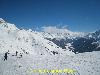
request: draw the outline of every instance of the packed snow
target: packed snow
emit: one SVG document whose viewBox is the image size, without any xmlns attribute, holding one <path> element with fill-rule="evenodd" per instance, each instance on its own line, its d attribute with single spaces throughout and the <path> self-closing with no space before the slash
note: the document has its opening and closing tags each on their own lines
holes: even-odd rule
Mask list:
<svg viewBox="0 0 100 75">
<path fill-rule="evenodd" d="M 63 49 L 51 41 L 46 39 L 47 37 L 52 39 L 53 38 L 65 37 L 68 35 L 59 35 L 57 34 L 58 32 L 60 33 L 66 32 L 69 34 L 68 37 L 83 37 L 84 35 L 84 33 L 71 32 L 71 31 L 63 29 L 60 30 L 60 32 L 59 31 L 59 29 L 54 28 L 54 30 L 50 29 L 50 26 L 49 29 L 45 28 L 45 32 L 32 31 L 30 28 L 29 30 L 21 29 L 17 28 L 14 24 L 8 23 L 2 19 L 0 17 L 0 75 L 57 75 L 56 73 L 37 73 L 31 72 L 31 70 L 38 69 L 43 69 L 52 70 L 61 69 L 59 70 L 66 69 L 73 69 L 77 71 L 73 74 L 67 73 L 59 73 L 58 75 L 100 75 L 100 51 L 87 52 L 83 53 L 76 54 L 68 47 L 72 47 L 71 44 L 69 42 L 66 46 L 66 49 Z M 7 55 L 7 60 L 4 60 L 5 53 L 9 53 Z M 52 30 L 52 33 L 49 32 L 51 32 L 50 30 Z M 47 32 L 48 29 L 49 31 Z M 70 48 L 72 49 L 74 48 Z"/>
</svg>

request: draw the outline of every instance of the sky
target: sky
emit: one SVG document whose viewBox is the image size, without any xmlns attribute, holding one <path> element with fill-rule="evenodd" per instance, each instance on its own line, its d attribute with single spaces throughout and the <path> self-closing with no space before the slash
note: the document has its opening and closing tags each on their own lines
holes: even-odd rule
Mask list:
<svg viewBox="0 0 100 75">
<path fill-rule="evenodd" d="M 7 21 L 11 23 L 16 24 L 17 27 L 22 28 L 29 28 L 33 29 L 38 27 L 47 26 L 59 26 L 57 25 L 64 26 L 68 26 L 68 28 L 72 31 L 89 32 L 91 32 L 100 29 L 100 0 L 0 0 L 0 18 L 2 18 Z"/>
</svg>

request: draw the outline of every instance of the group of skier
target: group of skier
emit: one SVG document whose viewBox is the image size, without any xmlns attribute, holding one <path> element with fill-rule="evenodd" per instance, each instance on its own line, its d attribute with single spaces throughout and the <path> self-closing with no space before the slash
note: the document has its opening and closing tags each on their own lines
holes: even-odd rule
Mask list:
<svg viewBox="0 0 100 75">
<path fill-rule="evenodd" d="M 4 61 L 8 59 L 8 54 L 10 54 L 8 49 L 8 53 L 7 51 L 4 55 Z M 18 51 L 17 50 L 15 56 L 19 55 L 18 54 Z M 20 57 L 22 57 L 22 54 L 20 52 Z"/>
</svg>

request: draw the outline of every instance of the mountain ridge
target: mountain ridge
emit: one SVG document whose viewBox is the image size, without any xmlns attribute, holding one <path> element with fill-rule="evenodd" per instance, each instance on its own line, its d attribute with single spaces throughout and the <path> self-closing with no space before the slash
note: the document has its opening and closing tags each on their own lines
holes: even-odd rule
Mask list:
<svg viewBox="0 0 100 75">
<path fill-rule="evenodd" d="M 14 24 L 9 24 L 11 23 L 6 22 L 1 19 L 2 21 L 2 23 L 0 23 L 0 75 L 40 75 L 40 73 L 33 72 L 33 70 L 38 70 L 42 69 L 51 70 L 59 70 L 66 69 L 75 70 L 76 72 L 72 74 L 70 72 L 66 73 L 60 73 L 60 75 L 99 75 L 100 73 L 100 51 L 100 40 L 95 38 L 100 35 L 98 35 L 94 37 L 89 37 L 90 33 L 89 35 L 84 35 L 82 32 L 82 35 L 73 32 L 69 33 L 69 31 L 66 36 L 65 34 L 53 33 L 33 31 L 30 28 L 29 30 L 21 29 L 17 28 Z M 41 75 L 56 75 L 53 73 L 44 73 Z M 95 49 L 97 48 L 98 50 L 96 51 Z M 59 32 L 59 29 L 56 30 Z M 63 33 L 63 30 L 61 29 L 62 32 Z M 93 35 L 95 34 L 94 32 Z"/>
<path fill-rule="evenodd" d="M 100 42 L 99 43 L 100 39 L 100 30 L 99 30 L 95 32 L 86 34 L 81 32 L 73 32 L 64 28 L 60 29 L 56 27 L 49 27 L 51 26 L 47 27 L 42 27 L 44 28 L 43 31 L 44 32 L 32 31 L 31 29 L 27 30 L 21 29 L 23 30 L 18 29 L 14 24 L 11 24 L 5 21 L 1 18 L 0 19 L 0 23 L 1 21 L 0 26 L 1 32 L 11 37 L 12 36 L 17 40 L 21 40 L 23 42 L 27 41 L 28 42 L 29 40 L 30 44 L 29 44 L 32 50 L 32 41 L 35 37 L 35 42 L 36 40 L 37 39 L 38 44 L 41 43 L 41 47 L 45 41 L 46 42 L 46 41 L 48 42 L 43 45 L 45 45 L 48 46 L 43 48 L 47 48 L 51 51 L 53 51 L 49 49 L 51 48 L 52 50 L 52 47 L 54 51 L 55 50 L 58 54 L 59 52 L 59 51 L 56 50 L 60 50 L 60 52 L 61 52 L 65 51 L 72 52 L 76 53 L 76 52 L 80 53 L 81 52 L 89 52 L 87 51 L 83 51 L 83 50 L 81 51 L 81 49 L 79 51 L 79 47 L 77 43 L 80 41 L 80 44 L 82 44 L 81 47 L 82 49 L 82 46 L 85 50 L 87 47 L 87 50 L 90 43 L 90 46 L 95 45 L 95 47 L 92 51 L 98 51 L 99 49 L 99 45 L 98 45 Z M 85 48 L 83 47 L 85 43 L 86 44 L 87 44 L 86 42 L 82 42 L 82 38 L 85 41 L 89 41 L 87 42 L 91 41 Z M 47 43 L 52 43 L 52 45 L 50 45 Z M 93 42 L 97 42 L 98 43 L 93 43 Z M 70 42 L 70 46 L 68 45 Z M 38 39 L 36 38 L 40 38 Z M 47 47 L 51 47 L 49 48 Z M 33 38 L 30 38 L 31 37 Z M 44 42 L 43 41 L 44 39 Z M 94 40 L 96 41 L 93 41 Z M 76 47 L 78 48 L 75 48 Z M 97 50 L 96 49 L 97 47 Z"/>
</svg>

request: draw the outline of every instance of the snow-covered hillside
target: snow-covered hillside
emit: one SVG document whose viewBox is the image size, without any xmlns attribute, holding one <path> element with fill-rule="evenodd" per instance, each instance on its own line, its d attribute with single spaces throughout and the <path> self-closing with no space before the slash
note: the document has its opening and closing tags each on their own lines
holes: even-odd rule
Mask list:
<svg viewBox="0 0 100 75">
<path fill-rule="evenodd" d="M 2 22 L 4 23 L 0 23 L 0 38 L 1 48 L 1 52 L 6 52 L 4 51 L 10 50 L 10 52 L 19 51 L 23 51 L 23 50 L 33 54 L 38 54 L 42 55 L 40 54 L 45 55 L 47 54 L 51 55 L 55 55 L 52 53 L 54 52 L 52 51 L 57 52 L 57 54 L 65 53 L 63 51 L 63 50 L 51 41 L 44 39 L 44 38 L 39 32 L 35 32 L 30 29 L 28 30 L 23 30 L 25 29 L 21 30 L 19 29 L 13 24 L 8 23 L 4 21 Z"/>
<path fill-rule="evenodd" d="M 54 29 L 50 27 L 44 29 L 44 32 L 32 31 L 30 28 L 29 30 L 21 29 L 17 28 L 14 24 L 9 23 L 0 18 L 0 75 L 51 75 L 53 74 L 51 73 L 42 73 L 42 74 L 31 72 L 31 70 L 36 69 L 46 69 L 50 70 L 57 69 L 68 69 L 66 68 L 77 70 L 75 71 L 78 71 L 73 74 L 72 75 L 99 75 L 100 73 L 100 52 L 94 52 L 96 51 L 91 52 L 76 54 L 73 51 L 75 48 L 73 44 L 72 40 L 76 41 L 75 40 L 79 38 L 87 37 L 85 33 L 75 32 L 70 31 L 65 29 L 58 29 L 55 27 Z M 59 40 L 64 39 L 66 39 L 67 37 L 67 41 L 64 43 L 64 40 L 56 43 L 53 39 Z M 60 75 L 71 75 L 70 73 L 60 73 Z M 4 61 L 5 55 L 6 52 L 7 54 L 7 60 Z M 66 48 L 62 48 L 63 43 L 66 44 L 65 47 Z M 56 73 L 55 73 L 52 75 L 56 75 Z M 68 42 L 69 41 L 71 41 L 72 42 Z M 71 40 L 69 40 L 70 38 Z"/>
</svg>

